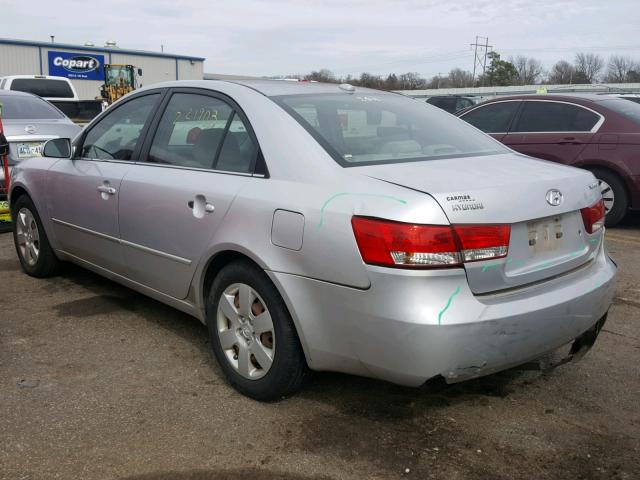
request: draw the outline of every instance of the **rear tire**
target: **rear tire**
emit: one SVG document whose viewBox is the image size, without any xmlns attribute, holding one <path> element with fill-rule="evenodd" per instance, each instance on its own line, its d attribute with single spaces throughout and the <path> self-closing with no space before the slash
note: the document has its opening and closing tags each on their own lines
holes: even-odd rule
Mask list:
<svg viewBox="0 0 640 480">
<path fill-rule="evenodd" d="M 605 221 L 606 227 L 612 227 L 618 224 L 625 216 L 627 212 L 629 203 L 627 192 L 623 182 L 618 175 L 607 170 L 601 169 L 593 169 L 592 172 L 598 180 L 607 211 Z"/>
<path fill-rule="evenodd" d="M 39 278 L 49 277 L 55 275 L 59 269 L 60 263 L 49 243 L 47 236 L 36 208 L 32 200 L 26 194 L 17 199 L 11 210 L 14 243 L 22 268 L 28 275 Z"/>
<path fill-rule="evenodd" d="M 213 282 L 207 300 L 206 319 L 214 354 L 228 382 L 242 394 L 259 401 L 270 401 L 283 398 L 299 390 L 310 374 L 294 324 L 282 298 L 264 271 L 249 261 L 238 261 L 229 264 L 220 271 Z"/>
</svg>

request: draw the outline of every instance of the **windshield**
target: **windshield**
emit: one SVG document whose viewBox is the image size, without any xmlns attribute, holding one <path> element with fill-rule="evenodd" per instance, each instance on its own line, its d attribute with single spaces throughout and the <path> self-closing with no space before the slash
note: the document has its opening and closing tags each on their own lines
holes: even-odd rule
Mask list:
<svg viewBox="0 0 640 480">
<path fill-rule="evenodd" d="M 60 111 L 41 98 L 31 96 L 15 95 L 0 95 L 0 103 L 2 106 L 2 117 L 5 119 L 23 120 L 36 119 L 61 119 L 65 117 Z"/>
<path fill-rule="evenodd" d="M 41 97 L 58 98 L 73 98 L 74 94 L 68 82 L 64 80 L 48 79 L 19 78 L 13 80 L 11 84 L 11 90 L 32 93 Z"/>
<path fill-rule="evenodd" d="M 619 98 L 615 99 L 609 99 L 599 102 L 602 105 L 622 115 L 638 125 L 640 125 L 640 104 L 628 100 L 623 98 Z"/>
<path fill-rule="evenodd" d="M 501 144 L 466 123 L 437 108 L 404 96 L 369 92 L 355 94 L 320 94 L 271 97 L 313 135 L 316 139 L 339 164 L 345 167 L 376 164 L 405 162 L 467 156 L 499 154 L 508 151 Z"/>
</svg>

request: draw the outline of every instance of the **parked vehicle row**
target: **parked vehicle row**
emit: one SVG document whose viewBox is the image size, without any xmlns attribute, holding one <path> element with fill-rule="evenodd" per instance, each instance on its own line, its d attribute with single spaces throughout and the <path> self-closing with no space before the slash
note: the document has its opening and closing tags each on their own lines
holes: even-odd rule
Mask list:
<svg viewBox="0 0 640 480">
<path fill-rule="evenodd" d="M 456 115 L 518 152 L 533 157 L 565 164 L 590 170 L 598 179 L 607 214 L 607 226 L 614 226 L 624 217 L 629 209 L 640 209 L 640 109 L 640 105 L 627 99 L 591 94 L 552 95 L 526 95 L 497 98 L 467 109 Z"/>
<path fill-rule="evenodd" d="M 18 163 L 13 170 L 10 200 L 17 253 L 24 271 L 37 278 L 54 274 L 61 261 L 72 261 L 199 318 L 208 325 L 213 351 L 230 383 L 246 395 L 263 400 L 275 399 L 299 389 L 311 370 L 341 371 L 416 386 L 437 375 L 454 382 L 487 374 L 531 360 L 571 342 L 570 358 L 578 358 L 593 344 L 604 321 L 614 292 L 616 268 L 604 250 L 604 208 L 598 184 L 591 172 L 520 156 L 466 123 L 426 104 L 398 95 L 345 85 L 267 81 L 182 81 L 150 86 L 127 96 L 96 118 L 71 144 L 65 138 L 48 141 L 43 157 Z"/>
</svg>

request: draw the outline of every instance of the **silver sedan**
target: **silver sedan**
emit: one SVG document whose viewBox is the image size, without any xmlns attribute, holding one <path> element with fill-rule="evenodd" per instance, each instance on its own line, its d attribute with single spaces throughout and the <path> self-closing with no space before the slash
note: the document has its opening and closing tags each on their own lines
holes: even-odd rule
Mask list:
<svg viewBox="0 0 640 480">
<path fill-rule="evenodd" d="M 261 400 L 278 399 L 300 388 L 311 370 L 341 371 L 415 387 L 438 375 L 450 382 L 481 376 L 535 359 L 570 343 L 569 359 L 581 356 L 594 342 L 613 298 L 616 270 L 603 245 L 604 206 L 592 173 L 519 155 L 464 122 L 432 106 L 398 95 L 344 85 L 266 81 L 186 81 L 154 85 L 130 94 L 93 121 L 73 143 L 54 139 L 45 145 L 45 157 L 23 161 L 13 169 L 10 200 L 17 251 L 24 271 L 38 278 L 54 274 L 61 261 L 72 261 L 198 318 L 208 325 L 214 353 L 228 381 L 242 393 Z"/>
<path fill-rule="evenodd" d="M 75 124 L 59 110 L 48 102 L 32 94 L 16 91 L 0 90 L 1 117 L 4 129 L 4 134 L 9 144 L 9 162 L 10 168 L 23 159 L 41 155 L 44 143 L 49 139 L 62 138 L 73 138 L 80 132 L 81 128 Z M 0 186 L 4 186 L 4 171 L 0 167 Z"/>
</svg>

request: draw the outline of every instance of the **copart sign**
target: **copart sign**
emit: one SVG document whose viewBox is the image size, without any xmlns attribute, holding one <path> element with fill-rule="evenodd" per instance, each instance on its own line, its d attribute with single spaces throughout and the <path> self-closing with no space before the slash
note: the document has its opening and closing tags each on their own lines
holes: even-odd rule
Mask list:
<svg viewBox="0 0 640 480">
<path fill-rule="evenodd" d="M 87 80 L 96 80 L 100 81 L 104 80 L 104 73 L 103 69 L 104 61 L 104 56 L 95 54 L 52 51 L 48 51 L 48 74 L 52 76 L 58 76 L 72 79 Z"/>
</svg>

